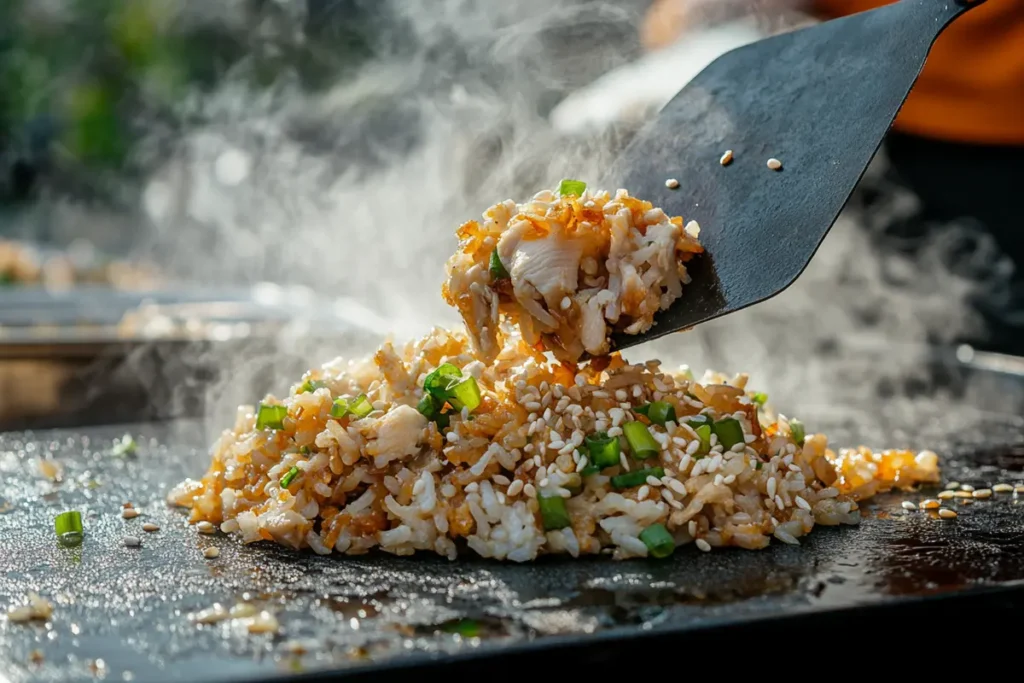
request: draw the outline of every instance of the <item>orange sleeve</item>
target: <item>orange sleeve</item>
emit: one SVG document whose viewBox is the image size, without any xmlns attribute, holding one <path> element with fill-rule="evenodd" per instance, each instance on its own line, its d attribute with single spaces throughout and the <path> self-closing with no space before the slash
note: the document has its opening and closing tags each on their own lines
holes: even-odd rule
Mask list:
<svg viewBox="0 0 1024 683">
<path fill-rule="evenodd" d="M 1024 3 L 1019 0 L 989 0 L 985 4 L 972 10 L 948 27 L 935 43 L 920 77 L 896 121 L 895 129 L 918 135 L 968 143 L 1024 145 Z M 814 0 L 816 14 L 823 20 L 866 10 L 889 3 L 869 0 Z"/>
</svg>

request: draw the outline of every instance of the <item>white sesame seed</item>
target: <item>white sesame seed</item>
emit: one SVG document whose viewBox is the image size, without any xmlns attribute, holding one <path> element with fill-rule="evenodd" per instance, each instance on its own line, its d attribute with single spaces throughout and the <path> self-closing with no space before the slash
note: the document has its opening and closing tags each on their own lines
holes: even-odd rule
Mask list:
<svg viewBox="0 0 1024 683">
<path fill-rule="evenodd" d="M 124 546 L 132 548 L 141 546 L 141 541 L 138 537 L 130 536 L 125 536 L 123 539 Z"/>
<path fill-rule="evenodd" d="M 475 482 L 471 482 L 464 487 L 464 490 L 469 493 L 477 492 L 479 490 L 479 486 L 478 482 L 473 481 Z"/>
<path fill-rule="evenodd" d="M 723 484 L 728 485 L 732 485 L 736 480 L 736 475 L 732 474 L 730 474 L 723 479 Z"/>
<path fill-rule="evenodd" d="M 812 509 L 811 506 L 805 499 L 798 495 L 795 498 L 795 502 L 797 506 L 805 510 L 809 511 Z"/>
<path fill-rule="evenodd" d="M 666 485 L 677 493 L 685 496 L 687 492 L 685 485 L 677 479 L 670 478 L 666 478 L 665 483 Z"/>
<path fill-rule="evenodd" d="M 213 559 L 218 557 L 220 553 L 219 549 L 216 547 L 209 547 L 204 550 L 203 554 L 206 559 Z"/>
<path fill-rule="evenodd" d="M 542 409 L 541 403 L 537 401 L 530 401 L 523 406 L 527 409 L 532 412 L 536 412 Z"/>
<path fill-rule="evenodd" d="M 937 494 L 937 498 L 941 500 L 950 499 L 954 498 L 956 492 L 949 490 L 945 490 Z"/>
<path fill-rule="evenodd" d="M 509 486 L 507 490 L 507 494 L 509 497 L 513 497 L 519 494 L 523 490 L 524 486 L 524 481 L 516 478 Z"/>
<path fill-rule="evenodd" d="M 657 478 L 652 475 L 648 475 L 646 478 L 646 482 L 648 486 L 655 487 L 660 487 L 663 482 Z"/>
<path fill-rule="evenodd" d="M 153 523 L 148 522 L 142 525 L 142 529 L 147 532 L 155 532 L 160 530 L 159 526 Z"/>
<path fill-rule="evenodd" d="M 724 478 L 721 474 L 716 474 L 714 481 L 715 486 L 719 486 L 723 484 Z"/>
<path fill-rule="evenodd" d="M 690 536 L 696 536 L 697 530 L 697 524 L 695 520 L 690 520 L 688 523 L 687 529 Z"/>
<path fill-rule="evenodd" d="M 542 489 L 548 487 L 550 483 L 550 480 L 546 477 L 538 481 L 539 485 Z"/>
<path fill-rule="evenodd" d="M 992 486 L 992 491 L 999 493 L 1007 493 L 1013 491 L 1013 486 L 1009 484 L 1003 483 L 999 483 Z"/>
<path fill-rule="evenodd" d="M 623 389 L 617 389 L 615 392 L 615 396 L 616 400 L 621 402 L 627 401 L 629 397 L 628 393 Z"/>
<path fill-rule="evenodd" d="M 767 162 L 767 167 L 772 170 L 776 171 L 782 169 L 782 164 L 779 160 L 774 158 L 770 158 Z"/>
<path fill-rule="evenodd" d="M 680 185 L 679 181 L 674 178 L 670 178 L 665 181 L 665 186 L 670 189 L 677 189 Z"/>
<path fill-rule="evenodd" d="M 637 495 L 637 499 L 640 501 L 646 500 L 650 493 L 650 488 L 646 485 L 642 485 L 638 491 Z"/>
<path fill-rule="evenodd" d="M 620 464 L 625 471 L 628 472 L 630 471 L 629 465 L 625 453 L 620 453 Z"/>
<path fill-rule="evenodd" d="M 957 517 L 959 515 L 953 510 L 944 508 L 938 509 L 938 514 L 941 518 L 948 519 L 952 519 Z"/>
<path fill-rule="evenodd" d="M 564 447 L 565 445 L 564 441 L 560 440 L 554 440 L 549 443 L 548 447 L 553 450 L 558 450 Z"/>
<path fill-rule="evenodd" d="M 508 486 L 510 484 L 510 480 L 505 476 L 500 474 L 496 474 L 491 478 L 496 484 Z M 422 482 L 422 479 L 417 482 L 418 483 Z"/>
<path fill-rule="evenodd" d="M 126 508 L 122 510 L 121 515 L 124 519 L 132 519 L 138 517 L 139 513 L 136 509 L 132 508 Z"/>
<path fill-rule="evenodd" d="M 773 477 L 768 479 L 766 486 L 767 494 L 769 498 L 774 498 L 776 494 L 777 490 L 777 480 Z"/>
<path fill-rule="evenodd" d="M 972 492 L 976 489 L 974 487 L 968 484 L 963 484 L 960 486 L 960 490 L 967 492 Z"/>
<path fill-rule="evenodd" d="M 460 438 L 458 434 L 453 430 L 446 433 L 446 440 L 450 443 L 454 444 L 459 442 Z"/>
<path fill-rule="evenodd" d="M 696 539 L 696 546 L 701 550 L 705 552 L 710 552 L 711 548 L 710 544 L 704 539 Z"/>
<path fill-rule="evenodd" d="M 537 494 L 536 489 L 532 483 L 526 483 L 523 488 L 525 495 L 531 498 L 535 498 Z"/>
<path fill-rule="evenodd" d="M 901 504 L 902 508 L 906 510 L 917 510 L 917 505 L 911 501 L 904 500 Z"/>
<path fill-rule="evenodd" d="M 621 427 L 616 426 L 608 429 L 606 434 L 610 437 L 617 437 L 622 435 L 623 431 Z"/>
<path fill-rule="evenodd" d="M 978 489 L 972 492 L 973 497 L 977 499 L 985 499 L 990 498 L 993 494 L 992 489 Z"/>
<path fill-rule="evenodd" d="M 776 494 L 774 498 L 776 505 L 779 509 L 783 509 L 785 508 L 785 504 L 783 500 L 780 495 Z"/>
<path fill-rule="evenodd" d="M 572 303 L 571 299 L 568 296 L 564 296 L 560 303 L 560 308 L 563 310 L 567 310 L 571 307 Z"/>
<path fill-rule="evenodd" d="M 666 488 L 660 488 L 660 494 L 663 499 L 668 502 L 675 500 L 674 496 L 670 490 Z"/>
<path fill-rule="evenodd" d="M 952 481 L 948 483 L 947 482 L 946 488 L 949 489 L 956 489 L 960 487 L 960 482 L 956 481 Z"/>
<path fill-rule="evenodd" d="M 720 159 L 720 164 L 723 166 L 727 166 L 732 162 L 733 158 L 733 150 L 726 150 Z"/>
<path fill-rule="evenodd" d="M 217 530 L 216 526 L 208 521 L 201 521 L 196 525 L 198 533 L 209 534 L 214 534 Z"/>
</svg>

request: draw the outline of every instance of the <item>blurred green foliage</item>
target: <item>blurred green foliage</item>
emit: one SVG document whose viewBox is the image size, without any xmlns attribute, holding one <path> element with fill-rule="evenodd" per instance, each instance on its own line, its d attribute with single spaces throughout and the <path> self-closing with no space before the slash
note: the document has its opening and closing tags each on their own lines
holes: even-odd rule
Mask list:
<svg viewBox="0 0 1024 683">
<path fill-rule="evenodd" d="M 196 0 L 0 0 L 0 148 L 55 147 L 62 158 L 71 160 L 80 168 L 123 168 L 134 142 L 152 120 L 173 121 L 185 94 L 213 86 L 227 74 L 255 88 L 265 88 L 286 75 L 307 88 L 320 88 L 335 81 L 370 52 L 364 29 L 350 24 L 343 39 L 327 31 L 319 41 L 316 34 L 323 31 L 323 22 L 305 22 L 281 8 L 286 5 L 268 0 L 244 0 L 231 6 L 241 8 L 240 15 L 225 21 L 223 12 L 195 12 Z M 38 133 L 39 121 L 48 121 L 47 133 Z M 303 8 L 308 0 L 292 0 Z"/>
</svg>

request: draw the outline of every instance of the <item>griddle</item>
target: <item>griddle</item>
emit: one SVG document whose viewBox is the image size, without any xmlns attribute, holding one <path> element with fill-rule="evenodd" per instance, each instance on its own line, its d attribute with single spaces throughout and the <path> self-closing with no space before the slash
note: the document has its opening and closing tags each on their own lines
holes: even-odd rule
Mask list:
<svg viewBox="0 0 1024 683">
<path fill-rule="evenodd" d="M 798 548 L 775 543 L 763 551 L 681 549 L 669 561 L 547 560 L 522 566 L 467 558 L 454 563 L 428 555 L 406 558 L 383 555 L 321 557 L 265 544 L 244 546 L 228 536 L 202 536 L 186 524 L 183 512 L 163 504 L 166 488 L 187 476 L 200 476 L 208 465 L 207 446 L 225 422 L 172 421 L 0 434 L 0 504 L 13 506 L 0 515 L 0 606 L 21 600 L 30 589 L 52 600 L 56 611 L 49 625 L 0 623 L 0 670 L 13 681 L 134 680 L 138 681 L 361 680 L 407 672 L 498 677 L 525 665 L 534 679 L 568 660 L 577 673 L 628 666 L 652 648 L 709 648 L 738 638 L 758 642 L 774 633 L 801 633 L 811 638 L 818 628 L 849 629 L 872 622 L 900 639 L 952 610 L 965 618 L 983 605 L 1009 610 L 1024 605 L 1024 499 L 1006 493 L 961 508 L 958 521 L 941 521 L 924 512 L 906 512 L 899 503 L 935 492 L 885 495 L 864 506 L 864 521 L 857 527 L 817 528 Z M 947 367 L 950 381 L 1006 397 L 983 405 L 938 396 L 865 401 L 801 416 L 810 427 L 827 431 L 834 443 L 929 447 L 941 453 L 944 478 L 980 486 L 999 482 L 1024 483 L 1024 377 L 960 364 Z M 244 634 L 228 623 L 196 627 L 187 615 L 218 602 L 229 606 L 243 599 L 276 613 L 283 629 L 277 636 Z M 61 547 L 53 536 L 52 516 L 69 508 L 82 511 L 87 535 L 78 548 Z M 43 454 L 65 466 L 60 484 L 42 478 L 31 462 Z M 140 444 L 135 457 L 112 457 L 110 443 L 128 432 Z M 959 642 L 992 621 L 952 624 Z M 127 500 L 144 513 L 127 522 L 118 513 Z M 126 533 L 142 538 L 142 548 L 123 547 Z M 162 526 L 154 535 L 140 531 L 145 520 Z M 306 644 L 306 654 L 290 653 L 290 640 Z M 220 558 L 204 560 L 202 550 L 218 546 Z M 43 663 L 30 662 L 34 649 L 43 653 Z"/>
</svg>

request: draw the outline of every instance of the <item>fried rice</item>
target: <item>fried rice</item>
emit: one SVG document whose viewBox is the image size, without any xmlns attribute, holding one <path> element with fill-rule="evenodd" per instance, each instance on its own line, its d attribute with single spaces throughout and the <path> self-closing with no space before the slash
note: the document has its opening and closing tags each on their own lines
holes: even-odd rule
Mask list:
<svg viewBox="0 0 1024 683">
<path fill-rule="evenodd" d="M 504 320 L 516 328 L 529 345 L 552 352 L 559 361 L 576 362 L 586 353 L 595 358 L 609 353 L 611 333 L 638 334 L 651 328 L 656 313 L 667 308 L 682 295 L 683 285 L 689 282 L 685 262 L 704 251 L 698 240 L 699 226 L 694 220 L 684 225 L 682 216 L 669 217 L 663 210 L 620 189 L 613 196 L 603 191 L 590 193 L 580 181 L 562 181 L 562 192 L 542 191 L 520 205 L 511 199 L 488 208 L 481 221 L 469 221 L 458 228 L 459 248 L 446 264 L 447 278 L 442 291 L 447 302 L 458 309 L 467 327 L 475 355 L 489 363 L 501 347 Z"/>
</svg>

